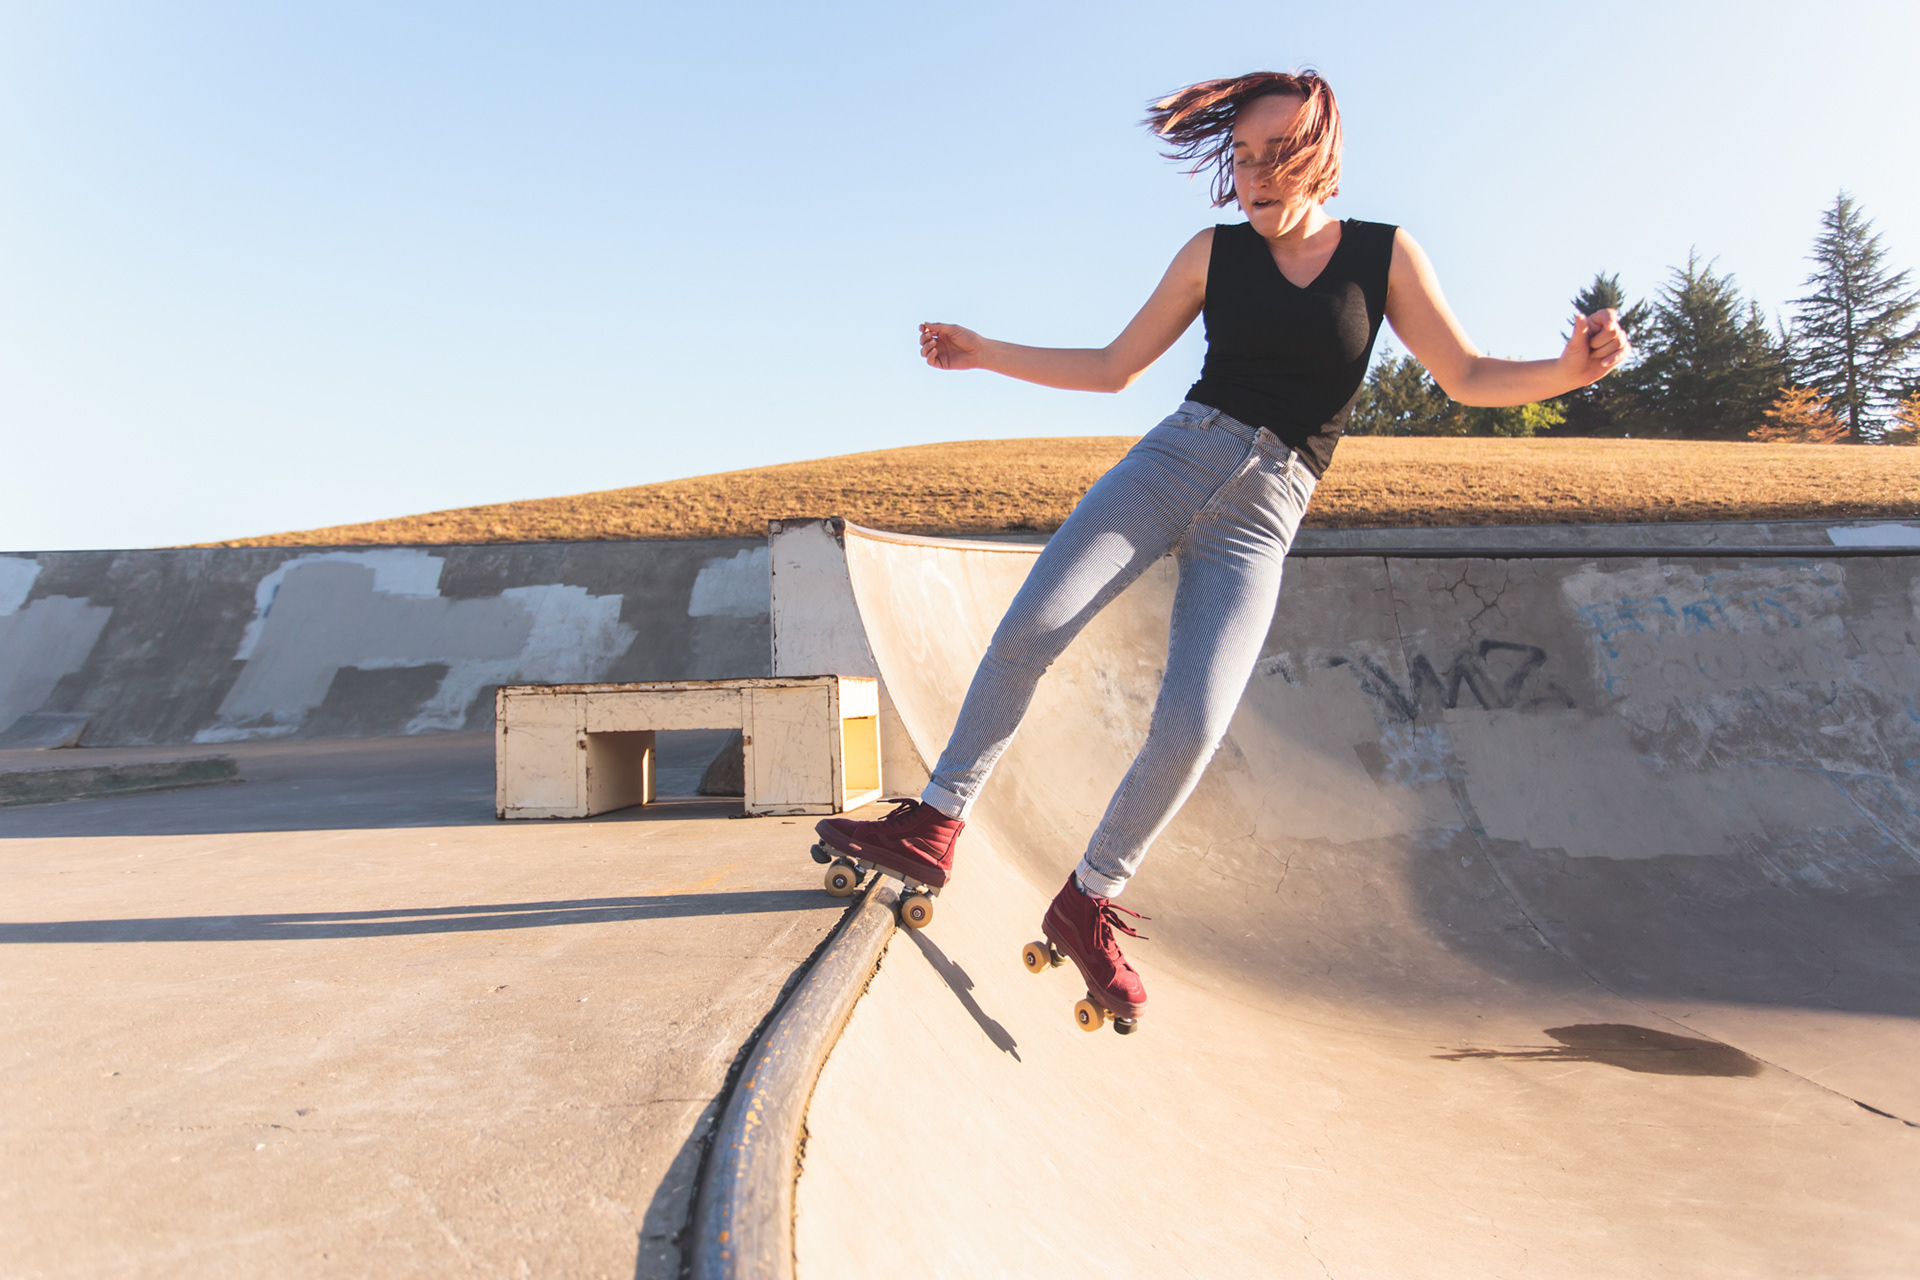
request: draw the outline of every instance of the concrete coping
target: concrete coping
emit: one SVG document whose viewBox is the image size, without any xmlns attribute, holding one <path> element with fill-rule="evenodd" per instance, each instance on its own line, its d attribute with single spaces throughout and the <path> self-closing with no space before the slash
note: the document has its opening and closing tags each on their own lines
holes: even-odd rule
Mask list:
<svg viewBox="0 0 1920 1280">
<path fill-rule="evenodd" d="M 1302 529 L 1288 554 L 1298 558 L 1503 559 L 1715 558 L 1839 558 L 1920 555 L 1920 522 L 1877 520 L 1828 521 L 1824 520 L 1511 526 L 1454 526 L 1417 528 Z M 870 529 L 834 516 L 826 522 L 833 533 L 895 544 L 1034 555 L 1044 543 L 1045 535 L 1023 535 L 1000 538 L 945 538 Z M 782 521 L 769 522 L 777 533 Z"/>
<path fill-rule="evenodd" d="M 694 1280 L 745 1280 L 749 1277 L 791 1280 L 794 1274 L 794 1206 L 807 1111 L 820 1071 L 877 968 L 896 923 L 898 895 L 887 879 L 878 876 L 843 920 L 802 979 L 776 1011 L 727 1096 L 705 1158 L 697 1187 L 689 1253 Z"/>
</svg>

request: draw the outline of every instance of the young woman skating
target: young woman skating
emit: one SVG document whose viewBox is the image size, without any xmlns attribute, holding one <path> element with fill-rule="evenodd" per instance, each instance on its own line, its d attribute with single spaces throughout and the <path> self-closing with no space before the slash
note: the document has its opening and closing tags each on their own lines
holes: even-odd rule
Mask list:
<svg viewBox="0 0 1920 1280">
<path fill-rule="evenodd" d="M 1202 315 L 1208 352 L 1188 398 L 1093 486 L 1044 548 L 996 630 L 925 792 L 879 821 L 823 820 L 816 829 L 828 847 L 938 889 L 949 881 L 956 837 L 1025 713 L 1039 678 L 1092 617 L 1161 556 L 1176 556 L 1178 571 L 1165 671 L 1146 740 L 1042 923 L 1047 941 L 1077 964 L 1093 1000 L 1118 1019 L 1138 1019 L 1148 999 L 1114 932 L 1133 934 L 1113 902 L 1192 790 L 1224 734 L 1256 661 L 1278 598 L 1284 558 L 1362 385 L 1382 318 L 1449 396 L 1468 406 L 1512 406 L 1551 398 L 1599 380 L 1623 359 L 1628 345 L 1611 310 L 1577 318 L 1558 358 L 1520 362 L 1481 356 L 1447 306 L 1427 257 L 1406 231 L 1387 224 L 1329 218 L 1322 205 L 1339 191 L 1341 131 L 1335 97 L 1319 75 L 1262 72 L 1192 85 L 1154 104 L 1147 123 L 1198 171 L 1213 168 L 1215 206 L 1237 202 L 1247 221 L 1203 229 L 1178 252 L 1152 296 L 1115 340 L 1102 349 L 1035 348 L 997 341 L 950 323 L 920 325 L 921 355 L 940 370 L 985 369 L 1055 388 L 1116 392 L 1128 386 Z"/>
</svg>

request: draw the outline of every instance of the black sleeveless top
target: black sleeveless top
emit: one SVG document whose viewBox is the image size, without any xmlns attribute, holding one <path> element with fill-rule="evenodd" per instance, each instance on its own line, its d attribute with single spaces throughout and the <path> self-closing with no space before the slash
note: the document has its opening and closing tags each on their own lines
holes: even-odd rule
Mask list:
<svg viewBox="0 0 1920 1280">
<path fill-rule="evenodd" d="M 1203 313 L 1208 346 L 1202 374 L 1186 396 L 1252 426 L 1269 428 L 1284 444 L 1299 450 L 1316 477 L 1325 472 L 1364 378 L 1384 312 L 1395 226 L 1349 219 L 1343 222 L 1340 241 L 1320 275 L 1302 289 L 1285 278 L 1265 241 L 1248 223 L 1218 225 L 1213 238 Z"/>
</svg>

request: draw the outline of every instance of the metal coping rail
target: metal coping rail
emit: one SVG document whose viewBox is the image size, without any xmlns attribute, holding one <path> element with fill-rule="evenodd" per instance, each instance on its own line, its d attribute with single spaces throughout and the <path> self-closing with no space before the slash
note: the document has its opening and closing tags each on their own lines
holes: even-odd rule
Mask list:
<svg viewBox="0 0 1920 1280">
<path fill-rule="evenodd" d="M 790 1279 L 794 1274 L 794 1198 L 806 1115 L 820 1071 L 872 975 L 896 923 L 897 891 L 878 875 L 857 906 L 837 927 L 835 934 L 768 1025 L 728 1097 L 712 1137 L 696 1191 L 689 1254 L 694 1280 Z"/>
</svg>

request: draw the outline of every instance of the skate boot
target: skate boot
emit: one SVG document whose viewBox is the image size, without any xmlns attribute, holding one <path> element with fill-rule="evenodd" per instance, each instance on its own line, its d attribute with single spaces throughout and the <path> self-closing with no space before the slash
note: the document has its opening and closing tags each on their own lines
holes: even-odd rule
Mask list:
<svg viewBox="0 0 1920 1280">
<path fill-rule="evenodd" d="M 965 823 L 917 800 L 906 799 L 879 821 L 856 821 L 843 818 L 823 819 L 815 825 L 820 841 L 812 851 L 816 861 L 829 864 L 826 880 L 827 891 L 839 898 L 857 891 L 868 868 L 901 880 L 909 892 L 900 899 L 899 916 L 901 923 L 918 930 L 932 920 L 932 899 L 949 881 L 955 843 Z"/>
<path fill-rule="evenodd" d="M 1049 906 L 1043 921 L 1044 943 L 1029 943 L 1022 960 L 1035 974 L 1071 959 L 1087 985 L 1087 998 L 1075 1004 L 1075 1021 L 1085 1030 L 1096 1031 L 1111 1017 L 1118 1033 L 1129 1034 L 1136 1030 L 1147 1000 L 1142 978 L 1122 954 L 1115 937 L 1115 929 L 1135 938 L 1144 938 L 1119 917 L 1123 914 L 1144 920 L 1145 916 L 1083 891 L 1072 875 Z"/>
</svg>

